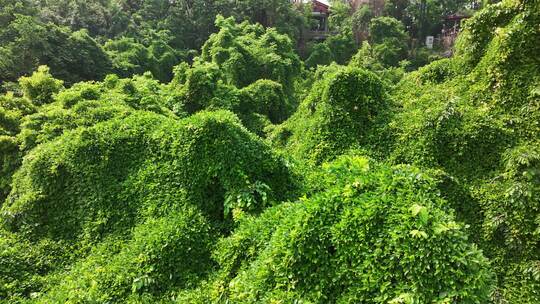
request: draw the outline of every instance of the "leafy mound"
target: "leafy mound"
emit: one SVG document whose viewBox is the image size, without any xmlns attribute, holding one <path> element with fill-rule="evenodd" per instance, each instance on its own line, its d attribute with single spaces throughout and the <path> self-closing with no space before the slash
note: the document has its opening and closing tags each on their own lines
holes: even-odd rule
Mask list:
<svg viewBox="0 0 540 304">
<path fill-rule="evenodd" d="M 189 115 L 201 110 L 218 109 L 226 109 L 238 114 L 247 128 L 261 136 L 265 135 L 264 128 L 272 124 L 280 123 L 290 116 L 296 105 L 292 96 L 295 82 L 301 71 L 301 61 L 294 51 L 293 43 L 288 36 L 279 33 L 274 29 L 266 29 L 259 25 L 253 25 L 246 22 L 237 25 L 232 18 L 224 18 L 218 15 L 216 22 L 220 32 L 212 34 L 202 49 L 202 54 L 194 59 L 193 65 L 182 63 L 175 68 L 175 75 L 169 87 L 171 94 L 169 105 L 177 115 Z"/>
<path fill-rule="evenodd" d="M 287 35 L 280 34 L 273 28 L 266 29 L 259 24 L 253 25 L 246 22 L 237 25 L 233 18 L 225 18 L 218 16 L 215 23 L 220 30 L 217 34 L 212 34 L 203 47 L 201 56 L 198 60 L 217 64 L 225 75 L 228 83 L 240 88 L 244 87 L 260 79 L 270 79 L 282 84 L 289 94 L 292 90 L 295 77 L 300 74 L 301 63 L 299 58 L 294 51 L 294 44 Z"/>
<path fill-rule="evenodd" d="M 143 302 L 145 298 L 166 298 L 171 291 L 180 288 L 187 288 L 195 284 L 214 267 L 210 257 L 210 249 L 217 236 L 206 218 L 192 208 L 173 212 L 164 217 L 150 218 L 134 229 L 131 239 L 110 239 L 94 248 L 88 256 L 75 264 L 68 274 L 64 276 L 45 294 L 35 302 L 40 303 L 62 303 L 67 302 L 86 303 L 91 302 L 108 303 Z"/>
<path fill-rule="evenodd" d="M 1 211 L 3 229 L 16 234 L 21 243 L 30 242 L 27 246 L 18 246 L 22 250 L 40 254 L 39 247 L 42 243 L 71 244 L 58 253 L 50 252 L 52 263 L 43 273 L 35 273 L 28 276 L 43 275 L 65 263 L 69 264 L 86 254 L 91 247 L 103 241 L 106 247 L 93 248 L 87 261 L 82 261 L 73 269 L 92 267 L 113 260 L 103 278 L 95 278 L 104 289 L 116 272 L 145 271 L 158 285 L 168 281 L 160 267 L 165 267 L 169 273 L 178 266 L 176 262 L 192 250 L 206 252 L 211 240 L 230 230 L 231 210 L 240 210 L 254 214 L 277 201 L 287 200 L 296 184 L 288 167 L 258 138 L 244 129 L 236 117 L 229 112 L 202 112 L 180 121 L 150 112 L 137 111 L 128 117 L 121 117 L 86 128 L 80 128 L 36 147 L 25 157 L 21 167 L 14 176 L 13 188 Z M 18 280 L 19 275 L 11 273 L 3 277 L 15 290 L 3 291 L 11 296 L 40 291 L 41 284 Z M 119 292 L 114 288 L 99 296 L 120 298 L 131 285 L 128 278 L 117 282 Z M 141 253 L 152 255 L 153 250 L 158 250 L 155 256 L 150 256 L 144 267 L 129 263 L 122 257 L 142 258 Z M 13 261 L 23 252 L 11 251 L 5 259 Z M 160 249 L 170 239 L 172 248 Z M 94 279 L 83 277 L 79 279 L 91 284 Z M 0 251 L 7 250 L 12 243 L 7 242 Z M 185 214 L 186 207 L 193 214 L 194 218 Z M 170 256 L 170 264 L 159 266 Z M 208 235 L 209 226 L 214 232 L 212 239 Z M 67 290 L 67 295 L 74 296 L 76 292 Z M 184 230 L 181 221 L 187 221 Z M 196 218 L 205 217 L 203 223 Z M 191 220 L 201 224 L 191 225 Z M 134 227 L 132 242 L 130 235 Z M 193 270 L 198 273 L 203 268 Z"/>
<path fill-rule="evenodd" d="M 282 85 L 272 80 L 260 79 L 241 89 L 234 86 L 226 84 L 225 76 L 217 65 L 212 63 L 205 63 L 192 66 L 183 65 L 177 66 L 175 80 L 168 87 L 168 93 L 170 97 L 168 105 L 179 116 L 188 115 L 204 110 L 224 109 L 236 113 L 249 130 L 261 136 L 265 135 L 264 128 L 269 125 L 281 122 L 288 118 L 294 107 L 290 99 L 285 93 Z"/>
<path fill-rule="evenodd" d="M 4 160 L 1 172 L 2 178 L 0 197 L 3 201 L 9 192 L 13 173 L 19 167 L 23 157 L 31 150 L 38 145 L 52 140 L 60 136 L 65 132 L 82 127 L 89 127 L 101 122 L 117 117 L 126 117 L 139 110 L 145 110 L 169 116 L 173 116 L 171 111 L 166 108 L 164 100 L 166 95 L 161 84 L 147 75 L 141 76 L 136 76 L 131 79 L 120 79 L 116 76 L 110 74 L 103 83 L 89 82 L 80 82 L 67 89 L 63 87 L 62 82 L 52 77 L 47 66 L 42 66 L 29 77 L 22 77 L 19 82 L 24 96 L 18 98 L 13 92 L 0 97 L 0 112 L 3 116 L 2 126 L 3 131 L 2 145 Z"/>
<path fill-rule="evenodd" d="M 225 112 L 199 114 L 178 122 L 156 114 L 139 113 L 64 135 L 55 141 L 40 145 L 28 155 L 14 179 L 12 192 L 3 207 L 4 220 L 14 229 L 38 236 L 45 236 L 54 238 L 97 237 L 104 233 L 131 226 L 141 215 L 164 212 L 174 205 L 175 200 L 188 200 L 215 219 L 223 218 L 223 212 L 237 207 L 256 212 L 275 199 L 285 199 L 289 189 L 294 185 L 286 166 L 261 142 L 242 128 L 235 117 Z M 245 202 L 230 201 L 230 205 L 224 206 L 223 201 L 230 196 L 235 196 L 249 190 L 251 185 L 261 182 L 271 188 L 263 199 Z"/>
<path fill-rule="evenodd" d="M 19 150 L 19 143 L 17 136 L 21 130 L 21 124 L 24 117 L 35 112 L 36 108 L 31 102 L 23 98 L 15 97 L 13 93 L 0 96 L 0 153 L 1 157 L 0 180 L 0 205 L 8 194 L 11 188 L 11 177 L 14 171 L 19 167 L 21 159 L 21 153 Z"/>
<path fill-rule="evenodd" d="M 397 139 L 392 157 L 394 161 L 411 163 L 433 168 L 440 168 L 454 176 L 469 192 L 469 199 L 461 202 L 462 207 L 477 209 L 477 213 L 463 219 L 477 226 L 479 243 L 493 261 L 498 274 L 499 288 L 493 295 L 495 301 L 514 303 L 535 303 L 540 301 L 539 287 L 540 283 L 539 239 L 540 199 L 538 192 L 538 159 L 540 127 L 540 45 L 539 41 L 540 5 L 537 1 L 515 1 L 509 0 L 490 6 L 466 22 L 464 31 L 459 40 L 455 58 L 439 61 L 408 75 L 402 82 L 394 94 L 403 100 L 402 109 L 391 124 Z"/>
<path fill-rule="evenodd" d="M 162 100 L 164 96 L 161 85 L 155 80 L 147 75 L 141 76 L 136 76 L 131 79 L 121 79 L 111 74 L 103 83 L 85 82 L 78 83 L 70 88 L 56 93 L 52 98 L 35 113 L 25 116 L 21 123 L 21 131 L 18 137 L 20 141 L 22 150 L 28 151 L 41 143 L 50 141 L 67 131 L 82 127 L 89 127 L 101 122 L 117 117 L 126 117 L 139 110 L 149 111 L 172 117 L 172 112 L 166 108 Z M 28 97 L 34 104 L 36 99 Z"/>
<path fill-rule="evenodd" d="M 356 148 L 369 141 L 368 134 L 377 134 L 376 128 L 385 121 L 389 105 L 385 92 L 385 87 L 381 80 L 375 74 L 359 68 L 332 66 L 319 71 L 319 80 L 314 84 L 308 97 L 302 102 L 297 111 L 291 118 L 274 131 L 273 140 L 278 146 L 282 146 L 295 157 L 317 163 L 334 158 L 350 149 Z"/>
<path fill-rule="evenodd" d="M 108 41 L 105 52 L 85 31 L 71 31 L 12 13 L 25 8 L 9 0 L 3 34 L 10 42 L 0 49 L 5 58 L 0 70 L 11 81 L 57 51 L 50 61 L 52 70 L 42 66 L 32 75 L 2 86 L 13 91 L 0 98 L 0 302 L 21 303 L 530 303 L 540 303 L 540 141 L 540 27 L 540 2 L 525 0 L 502 0 L 466 21 L 453 58 L 437 61 L 410 74 L 405 71 L 433 60 L 426 49 L 407 54 L 406 35 L 400 22 L 389 17 L 370 18 L 365 5 L 355 17 L 346 19 L 336 35 L 313 47 L 304 70 L 290 38 L 274 29 L 217 17 L 217 30 L 204 45 L 200 56 L 170 69 L 181 58 L 192 58 L 194 53 L 172 49 L 172 34 L 158 30 Z M 328 62 L 346 63 L 354 49 L 352 27 L 370 25 L 370 38 L 346 67 Z M 110 74 L 101 82 L 71 83 L 81 79 L 102 79 L 111 59 L 114 71 L 126 76 L 150 69 L 159 80 L 174 79 L 165 85 L 148 73 L 125 80 Z M 258 136 L 264 137 L 305 171 L 303 176 L 294 175 L 293 167 Z M 330 26 L 349 13 L 345 5 L 335 4 Z M 32 47 L 54 43 L 72 48 L 45 47 L 33 55 Z M 96 66 L 78 64 L 94 53 Z M 386 163 L 375 163 L 357 154 L 383 159 Z M 271 25 L 278 18 L 274 16 L 259 16 Z M 39 29 L 34 42 L 30 30 Z M 5 69 L 20 61 L 18 69 Z M 209 7 L 202 0 L 196 8 Z M 298 100 L 304 100 L 293 116 Z M 64 82 L 50 75 L 63 75 Z"/>
<path fill-rule="evenodd" d="M 456 223 L 445 201 L 440 198 L 435 179 L 412 167 L 369 164 L 366 158 L 342 157 L 335 162 L 325 166 L 325 173 L 321 175 L 321 182 L 327 186 L 326 190 L 296 203 L 286 203 L 267 210 L 258 218 L 247 216 L 241 218 L 239 227 L 233 235 L 221 241 L 214 255 L 222 269 L 217 278 L 203 288 L 183 295 L 181 303 L 210 303 L 217 299 L 231 303 L 274 303 L 278 301 L 310 303 L 482 303 L 488 300 L 492 280 L 487 261 L 476 247 L 468 242 L 462 225 Z"/>
</svg>

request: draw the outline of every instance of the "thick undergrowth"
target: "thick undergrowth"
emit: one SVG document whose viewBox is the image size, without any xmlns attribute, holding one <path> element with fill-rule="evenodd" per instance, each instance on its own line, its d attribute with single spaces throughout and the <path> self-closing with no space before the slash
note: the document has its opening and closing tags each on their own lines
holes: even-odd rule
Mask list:
<svg viewBox="0 0 540 304">
<path fill-rule="evenodd" d="M 325 59 L 337 37 L 319 45 L 303 64 L 288 36 L 268 27 L 217 17 L 217 30 L 204 45 L 200 55 L 173 68 L 171 82 L 161 83 L 148 73 L 127 78 L 109 75 L 98 81 L 63 83 L 45 65 L 12 85 L 17 89 L 0 97 L 0 303 L 383 303 L 387 304 L 448 303 L 540 303 L 540 27 L 540 3 L 527 0 L 505 0 L 487 7 L 465 21 L 452 58 L 441 59 L 406 74 L 406 62 L 394 62 L 406 55 L 405 32 L 392 18 L 377 19 L 382 40 L 372 46 L 366 43 L 346 66 Z M 392 39 L 384 39 L 384 30 L 399 29 Z M 402 45 L 387 55 L 386 46 Z M 389 55 L 396 60 L 384 63 L 380 58 Z"/>
</svg>

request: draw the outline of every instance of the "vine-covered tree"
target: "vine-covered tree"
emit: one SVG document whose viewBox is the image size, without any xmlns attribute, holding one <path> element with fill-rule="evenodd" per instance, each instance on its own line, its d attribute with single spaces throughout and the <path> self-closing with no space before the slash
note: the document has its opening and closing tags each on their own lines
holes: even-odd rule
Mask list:
<svg viewBox="0 0 540 304">
<path fill-rule="evenodd" d="M 540 42 L 540 1 L 523 0 L 483 1 L 485 7 L 464 22 L 452 56 L 436 61 L 442 50 L 415 47 L 418 38 L 436 32 L 443 15 L 478 6 L 480 1 L 389 0 L 384 11 L 363 4 L 356 12 L 354 2 L 332 2 L 329 34 L 323 43 L 309 43 L 305 62 L 297 55 L 297 31 L 310 13 L 306 5 L 287 1 L 117 0 L 82 1 L 52 0 L 0 0 L 0 303 L 307 303 L 434 304 L 461 303 L 540 303 Z"/>
</svg>

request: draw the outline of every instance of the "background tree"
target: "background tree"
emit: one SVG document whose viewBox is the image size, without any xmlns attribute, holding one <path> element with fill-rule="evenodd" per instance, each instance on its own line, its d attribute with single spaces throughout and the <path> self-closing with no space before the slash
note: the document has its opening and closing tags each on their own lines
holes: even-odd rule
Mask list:
<svg viewBox="0 0 540 304">
<path fill-rule="evenodd" d="M 311 68 L 315 68 L 319 65 L 326 65 L 330 64 L 333 60 L 333 54 L 331 48 L 325 43 L 317 43 L 312 45 L 309 51 L 310 53 L 309 57 L 305 61 L 306 67 Z"/>
<path fill-rule="evenodd" d="M 275 27 L 279 32 L 288 34 L 292 39 L 298 39 L 302 28 L 306 26 L 307 22 L 302 11 L 297 9 L 292 5 L 290 0 L 248 0 L 242 1 L 226 0 L 222 0 L 223 13 L 227 17 L 227 8 L 231 9 L 229 14 L 233 16 L 238 20 L 247 20 L 253 23 L 258 23 L 266 27 Z"/>
<path fill-rule="evenodd" d="M 352 17 L 352 22 L 353 30 L 356 36 L 358 42 L 367 38 L 367 34 L 369 29 L 369 25 L 371 20 L 374 16 L 372 11 L 369 5 L 362 5 L 359 9 L 355 11 Z"/>
<path fill-rule="evenodd" d="M 86 80 L 102 79 L 109 70 L 110 61 L 107 55 L 99 44 L 84 30 L 73 32 L 66 28 L 60 27 L 50 23 L 44 24 L 29 16 L 16 15 L 16 17 L 3 32 L 0 39 L 5 42 L 0 48 L 0 53 L 6 54 L 1 60 L 0 69 L 5 72 L 0 77 L 0 81 L 13 81 L 33 70 L 38 66 L 44 64 L 49 66 L 53 75 L 70 83 Z"/>
<path fill-rule="evenodd" d="M 472 7 L 474 1 L 468 0 L 388 0 L 385 4 L 384 13 L 401 21 L 405 25 L 411 36 L 421 39 L 428 35 L 434 35 L 440 31 L 445 17 L 450 15 L 459 13 Z"/>
<path fill-rule="evenodd" d="M 16 17 L 16 15 L 35 15 L 38 11 L 37 7 L 34 4 L 34 0 L 0 0 L 0 35 Z"/>
<path fill-rule="evenodd" d="M 86 29 L 93 36 L 101 36 L 110 37 L 113 33 L 112 29 L 115 25 L 112 23 L 118 21 L 117 14 L 122 14 L 119 2 L 112 0 L 96 0 L 92 1 L 76 0 L 56 0 L 54 1 L 37 1 L 37 5 L 39 9 L 39 15 L 43 22 L 51 22 L 56 24 L 70 27 L 74 31 L 82 29 Z"/>
<path fill-rule="evenodd" d="M 408 49 L 407 42 L 409 39 L 408 35 L 405 33 L 403 24 L 397 19 L 390 17 L 379 17 L 371 20 L 369 28 L 370 38 L 369 37 L 373 50 L 373 55 L 382 65 L 398 67 L 400 61 L 406 59 L 408 54 Z"/>
</svg>

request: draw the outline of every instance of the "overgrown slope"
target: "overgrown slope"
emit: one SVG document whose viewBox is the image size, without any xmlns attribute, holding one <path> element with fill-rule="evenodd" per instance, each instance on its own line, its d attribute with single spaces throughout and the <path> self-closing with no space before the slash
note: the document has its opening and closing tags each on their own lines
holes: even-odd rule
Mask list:
<svg viewBox="0 0 540 304">
<path fill-rule="evenodd" d="M 271 29 L 218 17 L 219 32 L 211 36 L 194 62 L 176 65 L 171 83 L 161 83 L 148 74 L 124 79 L 110 74 L 101 82 L 81 82 L 71 86 L 53 77 L 47 66 L 18 81 L 21 91 L 0 95 L 0 303 L 422 303 L 540 303 L 540 43 L 540 2 L 529 0 L 505 0 L 484 9 L 465 23 L 453 58 L 441 59 L 406 75 L 402 66 L 383 67 L 375 53 L 384 50 L 384 34 L 378 46 L 365 45 L 347 66 L 332 64 L 305 70 L 288 37 Z M 394 20 L 382 18 L 380 26 L 400 29 L 392 43 L 403 44 L 402 30 Z"/>
</svg>

